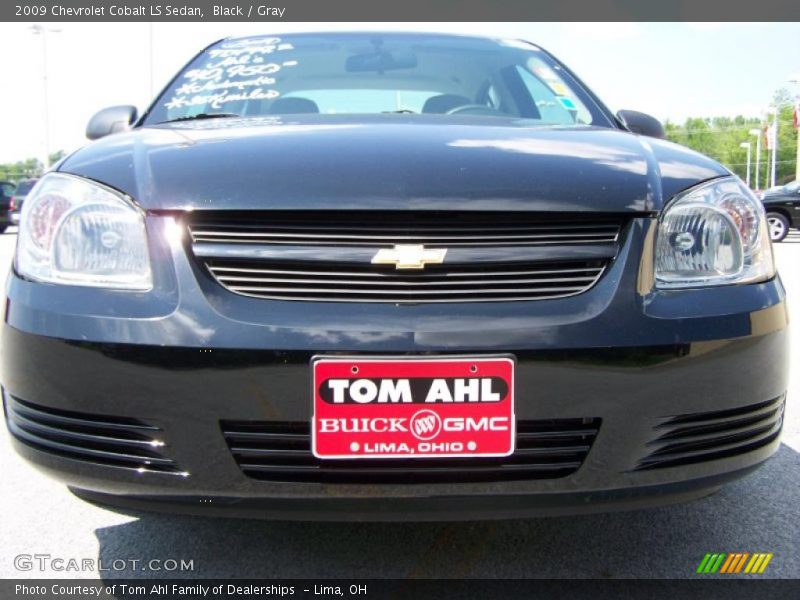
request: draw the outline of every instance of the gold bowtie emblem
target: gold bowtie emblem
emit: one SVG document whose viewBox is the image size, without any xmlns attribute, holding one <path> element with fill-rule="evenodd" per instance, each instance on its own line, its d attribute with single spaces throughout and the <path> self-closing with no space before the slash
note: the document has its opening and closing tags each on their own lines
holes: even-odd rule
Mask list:
<svg viewBox="0 0 800 600">
<path fill-rule="evenodd" d="M 372 264 L 394 264 L 397 269 L 423 269 L 426 264 L 439 264 L 443 263 L 447 249 L 427 249 L 422 245 L 412 245 L 396 245 L 390 249 L 380 249 L 371 260 Z"/>
</svg>

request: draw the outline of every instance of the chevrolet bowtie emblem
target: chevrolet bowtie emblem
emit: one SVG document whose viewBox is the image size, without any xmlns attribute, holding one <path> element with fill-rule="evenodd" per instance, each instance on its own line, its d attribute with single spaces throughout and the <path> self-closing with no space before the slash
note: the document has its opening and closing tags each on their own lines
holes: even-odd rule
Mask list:
<svg viewBox="0 0 800 600">
<path fill-rule="evenodd" d="M 447 249 L 427 249 L 422 245 L 395 245 L 392 249 L 380 249 L 371 260 L 372 264 L 394 264 L 397 269 L 423 269 L 426 264 L 439 264 L 443 263 Z"/>
</svg>

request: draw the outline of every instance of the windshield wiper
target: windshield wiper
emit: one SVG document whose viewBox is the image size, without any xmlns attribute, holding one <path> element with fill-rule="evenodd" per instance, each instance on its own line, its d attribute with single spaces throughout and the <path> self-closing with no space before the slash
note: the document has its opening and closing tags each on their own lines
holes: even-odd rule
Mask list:
<svg viewBox="0 0 800 600">
<path fill-rule="evenodd" d="M 170 123 L 194 120 L 221 118 L 234 118 L 241 117 L 241 115 L 234 113 L 200 113 L 198 114 L 181 117 L 161 122 L 162 123 Z"/>
<path fill-rule="evenodd" d="M 399 109 L 401 110 L 386 111 L 382 111 L 384 115 L 385 114 L 417 114 L 415 111 L 407 109 Z"/>
</svg>

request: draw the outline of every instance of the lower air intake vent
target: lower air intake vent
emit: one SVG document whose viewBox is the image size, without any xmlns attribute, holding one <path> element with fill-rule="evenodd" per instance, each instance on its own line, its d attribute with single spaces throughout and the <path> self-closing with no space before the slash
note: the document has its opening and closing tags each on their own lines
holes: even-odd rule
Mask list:
<svg viewBox="0 0 800 600">
<path fill-rule="evenodd" d="M 504 458 L 403 460 L 399 459 L 362 461 L 320 460 L 311 455 L 310 424 L 302 422 L 221 422 L 222 432 L 238 465 L 247 476 L 266 481 L 330 483 L 456 483 L 546 479 L 564 477 L 574 473 L 582 465 L 598 433 L 600 419 L 592 418 L 555 420 L 517 421 L 516 453 Z"/>
<path fill-rule="evenodd" d="M 132 469 L 142 472 L 155 472 L 183 474 L 173 460 L 164 455 L 160 429 L 134 419 L 76 413 L 37 406 L 5 394 L 7 424 L 10 432 L 19 441 L 38 450 L 68 458 L 104 465 Z"/>
<path fill-rule="evenodd" d="M 771 443 L 779 436 L 782 425 L 784 408 L 784 396 L 769 401 L 731 410 L 674 416 L 657 426 L 658 437 L 647 445 L 653 450 L 638 464 L 637 470 L 672 467 L 731 457 L 758 449 Z"/>
</svg>

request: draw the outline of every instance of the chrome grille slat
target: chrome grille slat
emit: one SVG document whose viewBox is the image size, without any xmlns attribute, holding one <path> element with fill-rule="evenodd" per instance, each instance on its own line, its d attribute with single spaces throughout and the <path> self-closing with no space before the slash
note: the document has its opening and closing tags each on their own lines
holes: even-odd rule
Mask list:
<svg viewBox="0 0 800 600">
<path fill-rule="evenodd" d="M 285 224 L 286 215 L 277 215 L 265 223 L 244 223 L 220 217 L 210 224 L 198 223 L 190 226 L 192 242 L 229 243 L 233 242 L 281 244 L 316 245 L 323 244 L 374 246 L 414 243 L 427 245 L 470 246 L 557 244 L 579 244 L 617 241 L 620 227 L 616 222 L 545 221 L 524 223 L 509 221 L 507 216 L 491 215 L 488 222 L 477 215 L 459 216 L 466 222 L 443 225 L 433 216 L 420 214 L 387 215 L 379 222 L 358 226 L 336 214 L 325 217 L 334 224 L 315 222 L 315 215 L 289 216 L 296 222 Z M 355 219 L 375 220 L 376 216 L 360 214 Z M 452 219 L 453 215 L 448 214 L 437 219 L 445 221 Z M 394 225 L 395 220 L 405 221 L 403 225 Z"/>
<path fill-rule="evenodd" d="M 220 232 L 213 229 L 204 229 L 202 224 L 193 227 L 194 231 L 209 233 L 224 233 L 229 231 L 263 229 L 267 227 L 272 231 L 308 232 L 321 231 L 330 231 L 334 232 L 349 231 L 362 232 L 366 229 L 362 226 L 354 225 L 350 222 L 333 225 L 319 225 L 309 221 L 299 225 L 283 225 L 270 219 L 268 225 L 243 223 L 232 220 L 226 221 L 222 217 L 216 225 L 225 226 Z M 618 223 L 599 223 L 559 222 L 543 223 L 528 225 L 513 224 L 484 226 L 481 230 L 488 231 L 553 231 L 602 229 L 611 230 L 618 228 Z M 427 233 L 444 232 L 449 234 L 459 232 L 475 233 L 475 227 L 452 225 L 432 225 L 421 222 L 416 222 L 412 225 L 402 226 L 396 226 L 382 222 L 381 231 L 391 231 L 402 232 L 407 231 L 410 226 Z"/>
<path fill-rule="evenodd" d="M 39 420 L 50 423 L 58 423 L 66 426 L 73 425 L 86 425 L 88 421 L 85 419 L 77 418 L 58 413 L 43 410 L 35 407 L 29 404 L 24 404 L 20 401 L 14 401 L 12 408 L 17 413 Z M 105 421 L 98 418 L 90 421 L 93 426 L 108 429 L 116 429 L 128 431 L 147 432 L 159 431 L 157 427 L 130 420 L 123 422 L 124 423 Z"/>
<path fill-rule="evenodd" d="M 318 234 L 310 235 L 272 233 L 266 234 L 239 232 L 225 232 L 208 233 L 192 230 L 193 242 L 244 243 L 258 242 L 272 244 L 328 244 L 334 241 L 337 245 L 390 246 L 400 243 L 421 244 L 428 246 L 451 246 L 480 245 L 484 246 L 528 244 L 573 244 L 607 242 L 616 242 L 616 232 L 561 234 L 477 236 L 436 236 L 402 235 L 379 236 L 375 235 Z"/>
<path fill-rule="evenodd" d="M 353 294 L 376 295 L 388 295 L 397 294 L 406 296 L 427 295 L 435 295 L 444 293 L 456 295 L 516 293 L 520 291 L 513 288 L 496 288 L 484 290 L 480 289 L 469 290 L 451 289 L 444 291 L 434 290 L 381 290 L 377 289 L 365 290 L 358 290 L 326 288 L 322 291 L 327 294 Z M 304 292 L 309 293 L 318 292 L 320 288 L 285 287 L 275 286 L 271 287 L 249 286 L 229 286 L 233 290 L 245 293 L 263 292 L 272 293 Z M 525 290 L 532 293 L 539 292 L 564 292 L 571 293 L 583 289 L 577 285 L 572 287 L 530 288 Z"/>
<path fill-rule="evenodd" d="M 494 213 L 424 212 L 296 212 L 230 213 L 223 211 L 197 211 L 189 216 L 187 224 L 194 257 L 213 281 L 233 293 L 254 298 L 293 301 L 389 303 L 404 304 L 525 301 L 564 298 L 583 293 L 598 282 L 617 253 L 622 221 L 606 217 Z M 416 270 L 395 268 L 391 265 L 371 265 L 371 260 L 379 249 L 403 244 L 416 244 L 448 250 L 443 263 Z"/>
<path fill-rule="evenodd" d="M 16 422 L 11 421 L 8 428 L 14 435 L 23 439 L 51 449 L 67 451 L 72 453 L 85 455 L 89 457 L 136 463 L 140 466 L 144 467 L 148 465 L 172 465 L 172 460 L 158 457 L 143 457 L 137 454 L 83 447 L 55 441 L 27 430 Z"/>
<path fill-rule="evenodd" d="M 123 437 L 111 437 L 107 435 L 92 434 L 73 430 L 61 429 L 33 421 L 24 417 L 17 411 L 10 409 L 13 413 L 14 421 L 22 428 L 28 431 L 39 434 L 57 436 L 66 439 L 73 440 L 77 443 L 84 442 L 89 442 L 97 444 L 108 444 L 146 449 L 156 448 L 164 445 L 156 440 L 138 439 L 131 439 Z"/>
<path fill-rule="evenodd" d="M 275 278 L 253 277 L 231 276 L 217 275 L 217 279 L 230 287 L 234 287 L 236 281 L 255 283 L 290 283 L 313 284 L 360 285 L 364 283 L 363 281 L 344 279 L 333 280 L 302 278 Z M 452 286 L 485 285 L 486 280 L 465 280 L 449 281 L 445 280 L 435 281 L 374 281 L 371 285 L 388 286 Z M 540 283 L 585 282 L 592 282 L 596 277 L 589 276 L 585 277 L 563 278 L 519 279 L 505 279 L 499 280 L 504 284 Z M 571 286 L 580 288 L 581 286 Z"/>
<path fill-rule="evenodd" d="M 393 278 L 397 277 L 394 271 L 387 272 L 367 271 L 313 271 L 292 269 L 232 267 L 209 266 L 209 269 L 215 274 L 232 272 L 233 273 L 274 274 L 283 276 L 298 275 L 309 275 L 321 277 L 325 276 L 336 277 Z M 496 277 L 561 274 L 589 272 L 596 276 L 602 272 L 603 267 L 587 267 L 585 268 L 544 269 L 503 271 L 492 271 L 491 276 Z M 477 272 L 460 272 L 448 271 L 444 273 L 426 271 L 412 275 L 415 280 L 422 280 L 440 277 L 452 278 L 467 277 L 474 277 Z"/>
<path fill-rule="evenodd" d="M 566 233 L 562 231 L 555 233 L 523 233 L 485 234 L 480 235 L 472 233 L 460 236 L 449 234 L 425 235 L 420 234 L 410 235 L 399 234 L 387 235 L 380 235 L 361 233 L 357 235 L 338 232 L 328 233 L 294 232 L 288 232 L 272 231 L 268 233 L 230 230 L 231 231 L 213 231 L 198 229 L 192 230 L 194 236 L 243 236 L 316 238 L 327 239 L 359 239 L 374 240 L 420 238 L 424 239 L 437 238 L 452 240 L 462 239 L 467 240 L 495 240 L 549 237 L 579 237 L 583 235 L 592 236 L 617 234 L 614 227 L 604 231 L 584 231 L 580 233 Z"/>
</svg>

